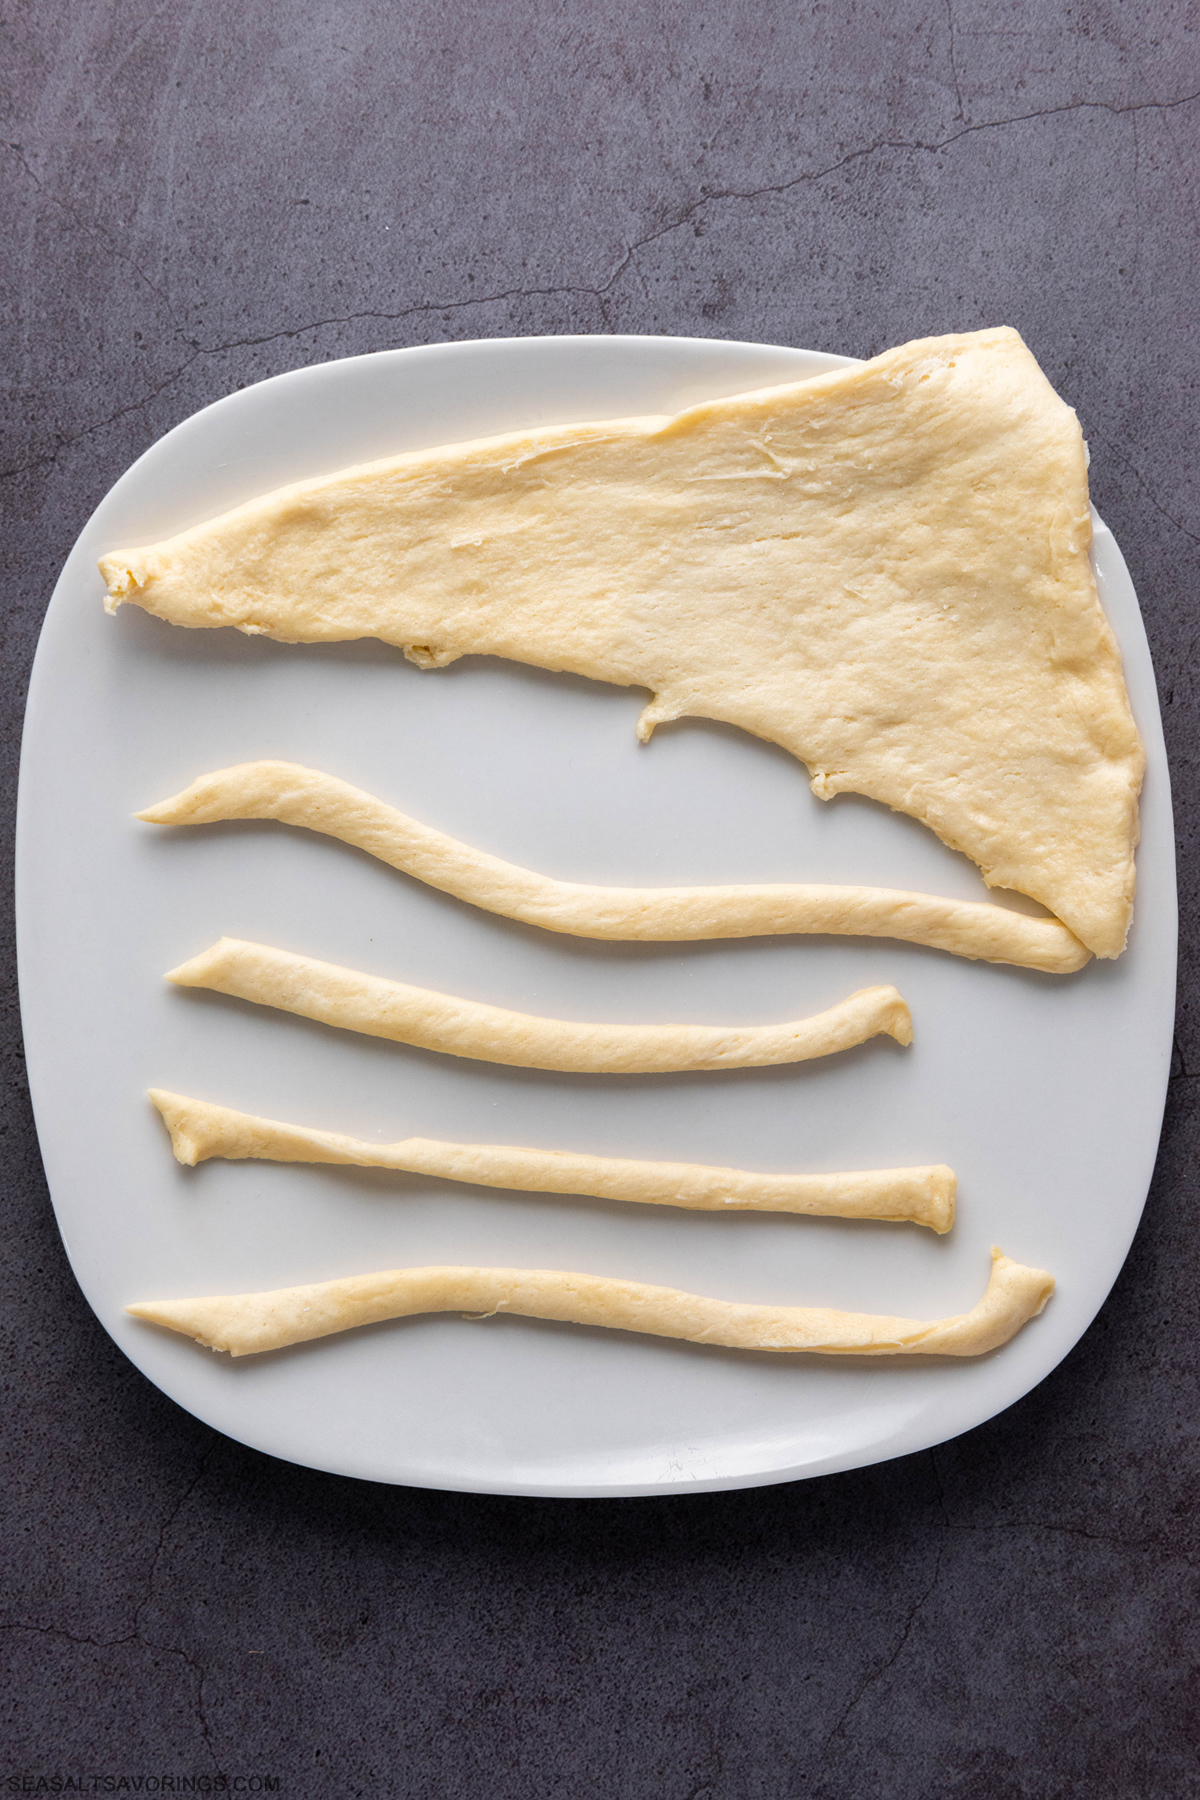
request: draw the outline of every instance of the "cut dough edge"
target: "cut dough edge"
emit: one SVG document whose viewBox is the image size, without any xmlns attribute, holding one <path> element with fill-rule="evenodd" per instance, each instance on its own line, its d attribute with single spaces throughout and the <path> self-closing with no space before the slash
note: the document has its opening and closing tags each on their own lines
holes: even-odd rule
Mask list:
<svg viewBox="0 0 1200 1800">
<path fill-rule="evenodd" d="M 223 939 L 165 977 L 179 986 L 205 988 L 360 1033 L 475 1060 L 561 1072 L 616 1074 L 669 1073 L 796 1063 L 834 1054 L 885 1033 L 904 1046 L 913 1038 L 910 1010 L 894 986 L 863 988 L 824 1012 L 805 1019 L 761 1026 L 627 1025 L 546 1019 L 398 983 L 274 948 L 234 939 Z"/>
<path fill-rule="evenodd" d="M 918 1223 L 944 1234 L 953 1224 L 957 1180 L 946 1165 L 830 1174 L 763 1174 L 731 1168 L 482 1144 L 460 1144 L 417 1137 L 381 1146 L 340 1134 L 284 1124 L 155 1088 L 148 1094 L 166 1124 L 177 1160 L 190 1167 L 211 1157 L 374 1167 L 504 1189 L 593 1196 L 606 1199 L 714 1211 L 752 1211 Z"/>
<path fill-rule="evenodd" d="M 818 934 L 890 937 L 947 951 L 962 957 L 1030 967 L 1049 973 L 1071 973 L 1090 961 L 1091 953 L 1059 919 L 1033 917 L 985 902 L 969 902 L 869 886 L 798 884 L 743 884 L 707 887 L 623 888 L 560 881 L 505 862 L 424 825 L 373 796 L 333 776 L 285 761 L 263 760 L 203 774 L 184 791 L 135 815 L 149 824 L 189 826 L 236 819 L 269 819 L 322 833 L 360 849 L 397 870 L 486 911 L 563 934 L 613 940 L 672 941 L 791 934 Z"/>
<path fill-rule="evenodd" d="M 976 1356 L 999 1347 L 1042 1310 L 1055 1288 L 1047 1271 L 1022 1266 L 993 1248 L 991 1275 L 983 1298 L 967 1313 L 930 1321 L 843 1312 L 823 1308 L 736 1303 L 631 1281 L 565 1271 L 443 1266 L 390 1270 L 262 1293 L 133 1303 L 127 1313 L 191 1337 L 203 1345 L 237 1356 L 278 1349 L 367 1324 L 428 1313 L 456 1311 L 482 1316 L 504 1313 L 574 1324 L 612 1328 L 728 1348 L 877 1356 L 913 1354 Z"/>
</svg>

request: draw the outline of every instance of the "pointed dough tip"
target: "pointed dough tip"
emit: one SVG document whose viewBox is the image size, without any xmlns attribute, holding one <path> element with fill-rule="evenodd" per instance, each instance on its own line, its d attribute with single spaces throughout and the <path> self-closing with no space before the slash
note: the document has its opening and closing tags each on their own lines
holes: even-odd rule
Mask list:
<svg viewBox="0 0 1200 1800">
<path fill-rule="evenodd" d="M 150 1089 L 147 1092 L 169 1133 L 172 1150 L 177 1162 L 187 1167 L 193 1167 L 199 1162 L 207 1159 L 211 1152 L 206 1146 L 203 1133 L 196 1129 L 200 1110 L 199 1103 L 166 1090 Z"/>
<path fill-rule="evenodd" d="M 176 985 L 187 986 L 208 986 L 214 962 L 232 940 L 222 938 L 195 956 L 165 973 L 164 979 Z"/>
</svg>

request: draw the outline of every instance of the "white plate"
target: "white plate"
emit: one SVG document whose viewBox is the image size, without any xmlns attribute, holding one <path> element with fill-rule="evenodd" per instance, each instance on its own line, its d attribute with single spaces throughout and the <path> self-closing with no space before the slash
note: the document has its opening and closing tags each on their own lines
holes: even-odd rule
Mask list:
<svg viewBox="0 0 1200 1800">
<path fill-rule="evenodd" d="M 984 897 L 978 872 L 917 824 L 850 795 L 821 805 L 788 754 L 725 727 L 687 722 L 634 741 L 644 694 L 477 659 L 423 673 L 378 643 L 292 648 L 227 632 L 182 632 L 130 608 L 106 618 L 95 557 L 105 549 L 157 539 L 279 484 L 367 458 L 535 423 L 652 412 L 817 372 L 842 360 L 785 348 L 694 340 L 588 337 L 481 342 L 383 353 L 292 372 L 226 398 L 168 433 L 116 484 L 82 533 L 52 598 L 31 681 L 21 770 L 18 893 L 21 988 L 31 1090 L 57 1219 L 83 1292 L 117 1343 L 160 1389 L 222 1432 L 284 1459 L 360 1477 L 464 1490 L 586 1496 L 726 1488 L 845 1469 L 925 1448 L 978 1424 L 1028 1391 L 1072 1348 L 1108 1293 L 1135 1230 L 1155 1159 L 1170 1054 L 1176 931 L 1171 803 L 1152 670 L 1135 596 L 1114 540 L 1099 526 L 1095 562 L 1149 756 L 1137 916 L 1128 953 L 1067 980 L 976 964 L 898 943 L 799 939 L 666 947 L 587 944 L 492 919 L 317 836 L 263 823 L 164 832 L 129 816 L 207 770 L 264 756 L 331 771 L 475 845 L 547 873 L 618 883 L 835 880 Z M 743 1354 L 514 1319 L 404 1321 L 237 1363 L 124 1315 L 130 1299 L 257 1290 L 390 1266 L 459 1262 L 556 1267 L 625 1276 L 721 1296 L 936 1317 L 968 1308 L 984 1291 L 991 1243 L 1059 1277 L 1051 1306 L 1006 1348 L 975 1362 L 881 1362 Z M 613 1080 L 506 1070 L 365 1040 L 222 998 L 168 988 L 162 972 L 226 933 L 541 1014 L 621 1020 L 765 1021 L 812 1012 L 870 982 L 894 981 L 912 1005 L 917 1041 L 907 1053 L 886 1040 L 804 1068 Z M 787 1170 L 950 1162 L 961 1176 L 958 1225 L 944 1240 L 913 1227 L 688 1212 L 479 1190 L 373 1172 L 217 1162 L 180 1170 L 145 1093 L 150 1085 L 383 1141 L 419 1134 Z"/>
</svg>

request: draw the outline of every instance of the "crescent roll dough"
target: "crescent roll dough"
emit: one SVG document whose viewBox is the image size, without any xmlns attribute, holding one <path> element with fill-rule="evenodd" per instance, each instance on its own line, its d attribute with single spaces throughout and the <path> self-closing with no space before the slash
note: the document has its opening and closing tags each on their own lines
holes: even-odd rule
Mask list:
<svg viewBox="0 0 1200 1800">
<path fill-rule="evenodd" d="M 535 1017 L 394 982 L 263 945 L 226 938 L 166 975 L 176 985 L 206 988 L 364 1034 L 478 1060 L 557 1071 L 619 1074 L 697 1071 L 794 1063 L 829 1055 L 885 1033 L 907 1046 L 912 1035 L 910 1011 L 894 986 L 864 988 L 817 1016 L 777 1025 L 739 1027 L 580 1023 Z"/>
<path fill-rule="evenodd" d="M 196 825 L 231 819 L 273 819 L 335 837 L 434 887 L 496 914 L 565 934 L 604 939 L 667 941 L 799 933 L 891 937 L 936 947 L 959 955 L 1065 973 L 1081 968 L 1091 957 L 1084 945 L 1057 919 L 1030 917 L 1002 907 L 871 887 L 796 884 L 630 889 L 564 882 L 520 868 L 450 838 L 335 777 L 283 761 L 258 761 L 204 775 L 183 792 L 136 815 L 155 825 Z"/>
<path fill-rule="evenodd" d="M 176 1159 L 188 1167 L 212 1157 L 377 1167 L 511 1190 L 587 1195 L 616 1200 L 716 1211 L 745 1210 L 917 1222 L 944 1234 L 952 1226 L 957 1182 L 953 1171 L 944 1165 L 875 1171 L 822 1174 L 768 1174 L 700 1165 L 615 1158 L 496 1145 L 468 1145 L 415 1138 L 382 1146 L 337 1134 L 278 1123 L 161 1090 L 150 1090 L 150 1097 L 167 1125 Z"/>
<path fill-rule="evenodd" d="M 994 1248 L 991 1277 L 982 1300 L 967 1313 L 933 1321 L 849 1313 L 820 1308 L 731 1303 L 662 1287 L 580 1273 L 502 1268 L 438 1267 L 392 1270 L 262 1293 L 132 1304 L 125 1311 L 237 1356 L 276 1349 L 363 1325 L 422 1313 L 458 1311 L 487 1316 L 502 1312 L 571 1323 L 612 1328 L 739 1349 L 867 1355 L 925 1354 L 974 1356 L 1001 1346 L 1042 1309 L 1054 1290 L 1054 1279 L 1044 1271 L 1019 1265 Z"/>
<path fill-rule="evenodd" d="M 639 731 L 689 714 L 724 721 L 785 747 L 807 766 L 818 797 L 854 790 L 920 820 L 979 865 L 989 885 L 1020 890 L 1041 902 L 1095 955 L 1120 954 L 1131 914 L 1142 750 L 1091 570 L 1086 454 L 1078 423 L 1013 330 L 996 329 L 918 341 L 813 379 L 694 406 L 678 415 L 547 427 L 399 456 L 303 481 L 146 548 L 115 549 L 100 560 L 110 611 L 128 601 L 183 627 L 228 626 L 294 643 L 379 637 L 427 668 L 483 653 L 652 691 Z"/>
</svg>

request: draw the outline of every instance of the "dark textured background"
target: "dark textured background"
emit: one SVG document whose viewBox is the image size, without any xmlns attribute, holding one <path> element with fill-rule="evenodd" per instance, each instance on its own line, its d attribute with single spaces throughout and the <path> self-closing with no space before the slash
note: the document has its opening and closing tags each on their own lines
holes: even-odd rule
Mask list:
<svg viewBox="0 0 1200 1800">
<path fill-rule="evenodd" d="M 2 24 L 7 107 L 0 158 L 4 184 L 3 791 L 12 811 L 24 684 L 53 580 L 87 514 L 121 471 L 165 429 L 230 389 L 310 361 L 389 346 L 492 335 L 611 331 L 733 336 L 867 354 L 919 334 L 1011 322 L 1079 413 L 1093 449 L 1094 498 L 1124 547 L 1146 612 L 1173 759 L 1184 897 L 1196 876 L 1197 243 L 1200 14 L 1194 5 L 1013 0 L 679 0 L 399 0 L 36 0 Z M 1169 1797 L 1200 1794 L 1197 1593 L 1197 924 L 1186 906 L 1178 1051 L 1157 1178 L 1133 1254 L 1098 1322 L 1064 1365 L 1019 1406 L 943 1449 L 855 1474 L 728 1496 L 579 1503 L 475 1498 L 370 1486 L 282 1466 L 214 1435 L 146 1385 L 78 1301 L 46 1197 L 25 1087 L 10 952 L 4 1001 L 6 1597 L 0 1646 L 8 1669 L 0 1773 L 273 1773 L 287 1794 L 685 1800 Z"/>
</svg>

